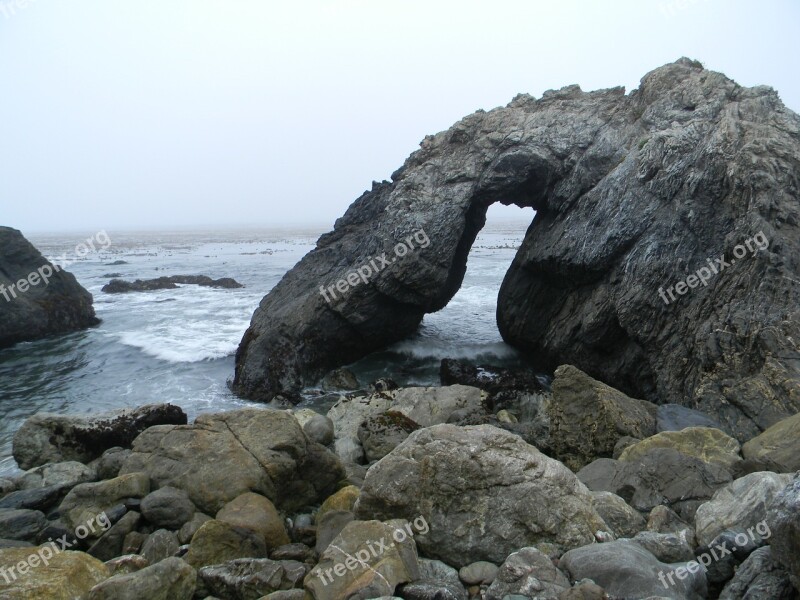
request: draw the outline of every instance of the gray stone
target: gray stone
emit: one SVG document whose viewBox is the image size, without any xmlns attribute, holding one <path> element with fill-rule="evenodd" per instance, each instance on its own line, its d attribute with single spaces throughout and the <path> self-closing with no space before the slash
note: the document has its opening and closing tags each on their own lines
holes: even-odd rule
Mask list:
<svg viewBox="0 0 800 600">
<path fill-rule="evenodd" d="M 679 431 L 691 427 L 709 427 L 724 430 L 721 424 L 715 419 L 699 411 L 677 404 L 665 404 L 657 407 L 656 418 L 656 426 L 657 432 L 672 431 Z"/>
<path fill-rule="evenodd" d="M 775 424 L 756 437 L 744 444 L 742 451 L 745 458 L 755 463 L 763 466 L 763 470 L 772 470 L 783 473 L 793 473 L 800 470 L 800 412 Z"/>
<path fill-rule="evenodd" d="M 554 566 L 550 558 L 535 548 L 529 547 L 512 553 L 500 567 L 493 582 L 486 591 L 484 598 L 488 600 L 501 600 L 510 595 L 520 595 L 524 597 L 535 597 L 544 600 L 556 600 L 562 592 L 570 587 L 570 582 L 559 569 Z"/>
<path fill-rule="evenodd" d="M 480 560 L 500 563 L 514 550 L 534 544 L 549 543 L 567 549 L 593 542 L 595 532 L 608 528 L 594 509 L 589 492 L 564 465 L 546 456 L 516 436 L 491 426 L 460 427 L 445 424 L 416 431 L 402 444 L 369 470 L 355 509 L 357 518 L 389 519 L 399 516 L 423 520 L 427 530 L 416 535 L 417 544 L 427 557 L 436 558 L 458 568 Z"/>
<path fill-rule="evenodd" d="M 0 509 L 0 535 L 6 539 L 25 541 L 32 541 L 41 530 L 47 525 L 47 521 L 43 513 L 35 510 L 17 509 Z"/>
<path fill-rule="evenodd" d="M 711 499 L 698 508 L 695 518 L 695 524 L 697 539 L 702 544 L 708 544 L 723 531 L 729 528 L 745 530 L 765 520 L 767 513 L 767 508 L 777 494 L 787 486 L 791 480 L 791 475 L 779 475 L 768 471 L 750 474 L 738 479 L 717 491 Z"/>
<path fill-rule="evenodd" d="M 688 569 L 689 564 L 666 564 L 659 561 L 650 553 L 639 545 L 629 540 L 620 540 L 612 542 L 587 546 L 569 551 L 559 560 L 559 565 L 573 580 L 590 579 L 603 588 L 611 596 L 627 598 L 646 598 L 654 596 L 678 600 L 700 600 L 706 597 L 707 585 L 702 568 L 699 564 L 692 568 L 696 572 L 686 572 L 683 578 L 672 575 L 671 586 L 669 576 L 679 568 Z"/>
<path fill-rule="evenodd" d="M 321 387 L 324 391 L 357 390 L 360 385 L 357 378 L 353 372 L 346 368 L 339 368 L 330 372 L 323 378 Z"/>
<path fill-rule="evenodd" d="M 773 558 L 781 564 L 790 574 L 795 588 L 800 589 L 800 474 L 796 474 L 793 479 L 783 490 L 778 493 L 768 508 L 767 524 L 771 531 L 772 535 L 770 542 Z"/>
<path fill-rule="evenodd" d="M 387 411 L 378 415 L 368 417 L 358 428 L 358 438 L 362 445 L 367 461 L 371 462 L 379 460 L 390 452 L 401 443 L 414 431 L 420 428 L 418 424 L 399 412 L 395 411 Z"/>
<path fill-rule="evenodd" d="M 142 406 L 134 409 L 122 409 L 93 416 L 69 416 L 47 413 L 39 413 L 27 419 L 14 436 L 13 454 L 20 468 L 27 470 L 43 464 L 70 461 L 86 463 L 99 457 L 106 449 L 116 446 L 130 447 L 134 439 L 143 431 L 149 427 L 162 424 L 186 424 L 187 416 L 179 407 L 168 404 Z"/>
<path fill-rule="evenodd" d="M 19 490 L 11 493 L 0 499 L 0 509 L 25 509 L 45 511 L 55 504 L 61 497 L 65 490 L 64 486 L 59 485 L 45 487 Z"/>
<path fill-rule="evenodd" d="M 679 533 L 661 533 L 650 531 L 642 531 L 632 538 L 633 542 L 637 543 L 652 554 L 660 561 L 666 563 L 671 563 L 686 562 L 694 560 L 695 555 L 690 542 L 693 538 L 687 529 Z"/>
<path fill-rule="evenodd" d="M 636 510 L 647 511 L 660 504 L 673 505 L 688 501 L 703 501 L 711 498 L 715 491 L 730 482 L 732 477 L 729 471 L 719 465 L 706 463 L 699 459 L 685 455 L 671 448 L 655 448 L 637 460 L 629 462 L 600 458 L 578 471 L 577 478 L 593 491 L 609 491 L 618 495 Z"/>
<path fill-rule="evenodd" d="M 68 461 L 57 463 L 49 463 L 27 471 L 20 479 L 19 484 L 21 489 L 26 489 L 59 486 L 70 488 L 81 483 L 96 481 L 98 477 L 95 469 L 76 461 Z"/>
<path fill-rule="evenodd" d="M 485 561 L 479 561 L 463 567 L 459 570 L 458 574 L 461 581 L 468 585 L 472 585 L 491 584 L 497 575 L 499 568 L 495 564 Z"/>
<path fill-rule="evenodd" d="M 334 429 L 333 422 L 327 416 L 321 415 L 316 415 L 303 425 L 303 430 L 309 439 L 324 446 L 330 445 L 334 439 Z"/>
<path fill-rule="evenodd" d="M 31 285 L 25 293 L 20 293 L 15 297 L 8 296 L 3 301 L 3 309 L 0 313 L 0 348 L 8 347 L 20 342 L 36 340 L 52 335 L 61 334 L 87 328 L 99 323 L 94 311 L 92 295 L 82 287 L 71 273 L 55 267 L 17 230 L 9 227 L 0 227 L 0 282 L 6 294 L 12 285 L 33 275 L 39 278 L 40 284 L 47 277 L 46 285 Z"/>
<path fill-rule="evenodd" d="M 323 553 L 334 539 L 338 536 L 348 523 L 352 522 L 355 518 L 352 512 L 336 510 L 332 510 L 325 513 L 319 521 L 317 525 L 317 531 L 315 551 L 319 554 Z"/>
<path fill-rule="evenodd" d="M 310 568 L 306 565 L 295 561 L 274 561 L 266 558 L 254 559 L 245 558 L 230 561 L 223 564 L 201 568 L 197 573 L 207 589 L 214 595 L 231 600 L 257 600 L 263 596 L 278 591 L 302 587 L 303 580 Z"/>
<path fill-rule="evenodd" d="M 753 552 L 736 571 L 735 575 L 725 586 L 720 596 L 720 600 L 792 600 L 797 598 L 797 591 L 793 588 L 789 575 L 777 562 L 772 559 L 772 551 L 770 547 L 762 547 Z"/>
<path fill-rule="evenodd" d="M 263 535 L 250 529 L 236 526 L 217 520 L 210 520 L 203 524 L 193 537 L 186 559 L 189 564 L 196 568 L 223 563 L 240 558 L 267 558 L 267 549 Z"/>
<path fill-rule="evenodd" d="M 337 457 L 324 447 L 308 440 L 295 417 L 289 413 L 268 409 L 247 408 L 224 413 L 200 415 L 192 425 L 151 427 L 136 439 L 132 453 L 123 466 L 121 473 L 142 472 L 147 474 L 157 488 L 169 486 L 185 490 L 193 504 L 205 514 L 214 514 L 230 501 L 247 492 L 255 492 L 268 498 L 280 509 L 289 511 L 320 502 L 334 491 L 345 474 Z"/>
<path fill-rule="evenodd" d="M 111 479 L 117 477 L 124 463 L 132 451 L 128 448 L 114 447 L 105 451 L 101 456 L 90 463 L 96 470 L 98 479 Z"/>
<path fill-rule="evenodd" d="M 618 537 L 632 537 L 646 528 L 646 522 L 642 514 L 631 507 L 620 497 L 610 492 L 602 491 L 591 492 L 593 506 L 612 531 Z"/>
<path fill-rule="evenodd" d="M 206 522 L 212 519 L 211 517 L 197 511 L 192 518 L 192 519 L 182 526 L 178 533 L 179 542 L 182 544 L 186 544 L 190 543 L 194 535 L 201 526 Z"/>
<path fill-rule="evenodd" d="M 173 487 L 165 486 L 149 494 L 142 499 L 141 506 L 142 517 L 155 526 L 173 530 L 177 530 L 192 519 L 195 512 L 195 508 L 185 491 Z"/>
<path fill-rule="evenodd" d="M 194 570 L 182 560 L 178 558 L 169 558 L 158 563 L 135 572 L 127 574 L 114 576 L 95 586 L 86 596 L 86 600 L 171 600 L 191 600 L 194 595 L 196 586 L 195 582 L 196 574 Z"/>
<path fill-rule="evenodd" d="M 147 560 L 142 556 L 134 554 L 127 554 L 129 555 L 118 556 L 104 562 L 108 568 L 111 576 L 131 574 L 150 566 Z"/>
<path fill-rule="evenodd" d="M 142 498 L 150 492 L 150 479 L 143 473 L 132 473 L 126 475 L 122 475 L 114 479 L 99 482 L 79 484 L 70 491 L 62 502 L 59 508 L 61 514 L 67 527 L 73 530 L 80 525 L 96 520 L 99 515 L 130 498 Z M 98 537 L 101 532 L 91 532 L 90 537 L 94 539 Z"/>
<path fill-rule="evenodd" d="M 552 386 L 553 396 L 549 406 L 550 420 L 550 451 L 575 472 L 596 458 L 611 457 L 618 441 L 624 437 L 647 438 L 655 433 L 655 406 L 641 400 L 632 399 L 621 392 L 590 377 L 585 373 L 570 365 L 562 365 L 556 371 Z"/>
<path fill-rule="evenodd" d="M 175 555 L 178 551 L 180 545 L 176 533 L 165 529 L 159 529 L 149 535 L 143 545 L 140 553 L 151 564 L 155 564 Z"/>
<path fill-rule="evenodd" d="M 127 513 L 117 522 L 113 525 L 92 545 L 88 551 L 89 554 L 105 562 L 122 555 L 124 542 L 127 535 L 136 529 L 142 516 L 137 512 L 132 511 Z"/>
</svg>

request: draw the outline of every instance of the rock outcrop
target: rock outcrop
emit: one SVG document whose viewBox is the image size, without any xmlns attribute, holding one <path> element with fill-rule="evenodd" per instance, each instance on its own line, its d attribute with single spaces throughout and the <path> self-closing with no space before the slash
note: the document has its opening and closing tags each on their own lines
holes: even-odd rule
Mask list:
<svg viewBox="0 0 800 600">
<path fill-rule="evenodd" d="M 237 352 L 234 388 L 243 397 L 268 401 L 278 393 L 312 383 L 331 370 L 412 334 L 425 314 L 444 307 L 462 283 L 469 250 L 483 224 L 488 206 L 495 202 L 534 208 L 538 212 L 500 290 L 497 317 L 504 340 L 536 357 L 545 370 L 566 362 L 636 398 L 691 406 L 715 417 L 742 442 L 800 410 L 800 230 L 800 183 L 800 120 L 769 87 L 745 88 L 685 57 L 645 75 L 638 89 L 626 95 L 623 87 L 584 93 L 577 85 L 546 93 L 538 100 L 522 94 L 505 107 L 473 113 L 446 131 L 426 138 L 389 182 L 375 183 L 261 302 Z"/>
<path fill-rule="evenodd" d="M 160 278 L 130 282 L 119 279 L 113 279 L 100 290 L 106 293 L 120 293 L 150 291 L 179 288 L 178 284 L 187 285 L 198 285 L 204 287 L 231 289 L 237 289 L 245 286 L 230 278 L 221 278 L 215 280 L 207 276 L 199 275 L 188 276 L 183 274 L 175 276 L 165 276 Z"/>
<path fill-rule="evenodd" d="M 23 341 L 31 341 L 51 335 L 75 331 L 96 325 L 100 322 L 95 315 L 92 295 L 79 284 L 73 275 L 47 261 L 35 247 L 23 237 L 22 233 L 12 228 L 0 227 L 0 348 L 7 347 Z"/>
</svg>

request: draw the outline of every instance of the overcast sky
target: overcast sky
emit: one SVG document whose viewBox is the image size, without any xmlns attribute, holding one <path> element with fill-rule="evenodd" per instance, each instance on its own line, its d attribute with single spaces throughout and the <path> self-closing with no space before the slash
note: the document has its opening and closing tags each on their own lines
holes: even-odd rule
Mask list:
<svg viewBox="0 0 800 600">
<path fill-rule="evenodd" d="M 747 85 L 771 84 L 789 107 L 800 111 L 800 1 L 663 0 L 597 1 L 344 0 L 271 2 L 259 0 L 0 0 L 0 222 L 27 232 L 135 228 L 263 226 L 306 223 L 329 226 L 373 180 L 387 179 L 427 134 L 443 130 L 467 113 L 508 103 L 520 91 L 535 95 L 576 82 L 585 90 L 623 85 L 632 90 L 647 71 L 686 55 Z M 500 211 L 491 213 L 498 219 L 515 213 Z"/>
</svg>

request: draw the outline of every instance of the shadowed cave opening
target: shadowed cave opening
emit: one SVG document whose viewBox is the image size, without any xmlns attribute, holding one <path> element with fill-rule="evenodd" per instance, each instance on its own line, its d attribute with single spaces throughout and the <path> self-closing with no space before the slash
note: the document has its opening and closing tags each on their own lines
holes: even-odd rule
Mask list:
<svg viewBox="0 0 800 600">
<path fill-rule="evenodd" d="M 511 367 L 530 366 L 530 361 L 516 349 L 504 342 L 498 329 L 496 314 L 498 295 L 503 280 L 536 214 L 532 208 L 494 203 L 488 209 L 485 224 L 479 231 L 469 250 L 464 278 L 457 292 L 442 309 L 426 314 L 417 331 L 406 339 L 365 357 L 347 366 L 364 383 L 391 376 L 399 385 L 439 385 L 439 365 L 443 358 L 454 358 L 472 363 Z"/>
</svg>

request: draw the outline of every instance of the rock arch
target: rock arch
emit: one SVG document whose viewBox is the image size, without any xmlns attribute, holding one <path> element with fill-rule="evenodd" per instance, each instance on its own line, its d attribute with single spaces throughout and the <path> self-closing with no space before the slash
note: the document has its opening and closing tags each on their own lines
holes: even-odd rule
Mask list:
<svg viewBox="0 0 800 600">
<path fill-rule="evenodd" d="M 461 286 L 470 249 L 492 202 L 535 208 L 537 214 L 499 292 L 497 317 L 505 341 L 534 355 L 543 366 L 571 363 L 627 393 L 656 402 L 676 402 L 709 411 L 745 438 L 800 410 L 800 320 L 798 314 L 800 255 L 798 174 L 800 170 L 800 118 L 784 107 L 771 88 L 745 88 L 687 58 L 646 74 L 639 89 L 627 95 L 622 87 L 585 93 L 575 86 L 545 93 L 541 100 L 520 94 L 508 106 L 470 115 L 446 131 L 426 138 L 388 182 L 374 183 L 261 302 L 236 354 L 235 392 L 262 401 L 318 380 L 324 373 L 406 337 L 416 329 L 425 314 L 443 308 Z M 666 304 L 659 293 L 760 231 L 770 242 L 770 246 Z M 334 285 L 383 256 L 393 262 L 339 293 Z M 398 258 L 393 247 L 422 229 L 431 243 Z M 320 288 L 336 293 L 329 303 Z"/>
</svg>

